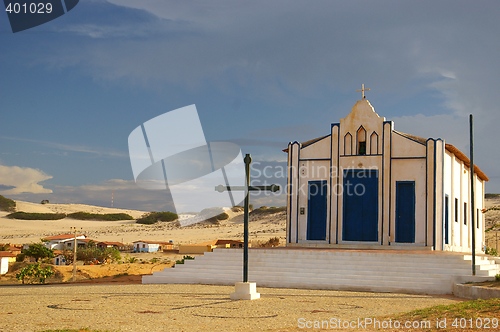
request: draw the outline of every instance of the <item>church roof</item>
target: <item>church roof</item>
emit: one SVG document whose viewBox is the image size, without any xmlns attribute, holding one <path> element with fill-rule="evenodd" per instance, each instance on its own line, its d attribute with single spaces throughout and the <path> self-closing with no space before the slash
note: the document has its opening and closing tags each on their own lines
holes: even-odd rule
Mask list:
<svg viewBox="0 0 500 332">
<path fill-rule="evenodd" d="M 445 149 L 454 154 L 457 158 L 463 162 L 465 166 L 470 168 L 470 161 L 468 157 L 457 148 L 454 146 L 450 144 L 445 144 Z M 474 164 L 474 172 L 481 180 L 485 181 L 489 181 L 489 179 L 486 175 L 478 166 Z"/>
<path fill-rule="evenodd" d="M 306 141 L 301 143 L 301 147 L 303 148 L 313 144 L 331 135 L 326 135 Z M 283 152 L 288 153 L 288 148 L 282 150 Z"/>
<path fill-rule="evenodd" d="M 426 145 L 427 139 L 422 137 L 405 133 L 399 131 L 393 130 L 393 132 L 402 136 L 410 139 L 423 144 Z"/>
<path fill-rule="evenodd" d="M 470 161 L 468 157 L 462 152 L 457 148 L 454 145 L 446 143 L 445 146 L 446 150 L 450 152 L 455 155 L 458 159 L 462 161 L 466 167 L 470 168 Z M 393 132 L 407 138 L 422 144 L 426 145 L 428 139 L 422 137 L 401 132 L 393 130 Z M 474 163 L 474 171 L 481 180 L 485 181 L 489 181 L 489 179 L 485 173 L 476 165 Z M 302 143 L 301 146 L 303 148 L 313 144 L 331 135 L 325 135 L 320 137 L 309 140 Z M 288 147 L 282 151 L 288 154 Z"/>
</svg>

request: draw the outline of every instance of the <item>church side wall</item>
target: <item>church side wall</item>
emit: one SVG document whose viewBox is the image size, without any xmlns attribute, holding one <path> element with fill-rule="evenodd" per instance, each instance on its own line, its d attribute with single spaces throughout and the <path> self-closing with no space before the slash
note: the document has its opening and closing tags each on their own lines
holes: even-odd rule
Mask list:
<svg viewBox="0 0 500 332">
<path fill-rule="evenodd" d="M 445 172 L 445 195 L 449 195 L 450 239 L 450 245 L 444 245 L 444 250 L 463 252 L 470 252 L 472 243 L 471 226 L 472 218 L 470 188 L 470 169 L 463 164 L 453 153 L 446 151 L 445 158 L 445 166 L 448 171 Z M 475 175 L 475 208 L 474 213 L 476 252 L 482 252 L 484 244 L 484 216 L 481 211 L 484 207 L 484 182 Z"/>
</svg>

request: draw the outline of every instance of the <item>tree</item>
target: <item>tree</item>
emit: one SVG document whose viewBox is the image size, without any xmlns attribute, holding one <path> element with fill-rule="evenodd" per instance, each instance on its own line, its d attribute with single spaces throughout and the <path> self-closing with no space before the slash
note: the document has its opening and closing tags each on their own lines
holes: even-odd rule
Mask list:
<svg viewBox="0 0 500 332">
<path fill-rule="evenodd" d="M 49 249 L 42 243 L 35 243 L 29 245 L 28 249 L 23 250 L 23 253 L 27 256 L 35 258 L 36 263 L 37 262 L 41 259 L 48 258 L 53 258 L 54 256 L 53 250 Z"/>
</svg>

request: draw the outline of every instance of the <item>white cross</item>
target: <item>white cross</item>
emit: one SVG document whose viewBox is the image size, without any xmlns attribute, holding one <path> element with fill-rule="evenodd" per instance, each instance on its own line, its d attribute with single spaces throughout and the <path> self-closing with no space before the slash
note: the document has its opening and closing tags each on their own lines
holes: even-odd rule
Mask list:
<svg viewBox="0 0 500 332">
<path fill-rule="evenodd" d="M 366 88 L 365 89 L 364 84 L 362 84 L 362 88 L 361 89 L 357 89 L 356 92 L 361 92 L 362 94 L 362 99 L 365 99 L 365 91 L 369 91 L 370 89 L 371 88 Z"/>
</svg>

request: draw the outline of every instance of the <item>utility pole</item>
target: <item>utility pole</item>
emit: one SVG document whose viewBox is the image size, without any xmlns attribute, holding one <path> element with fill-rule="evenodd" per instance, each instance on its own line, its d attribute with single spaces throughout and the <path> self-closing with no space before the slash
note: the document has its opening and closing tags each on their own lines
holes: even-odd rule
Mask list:
<svg viewBox="0 0 500 332">
<path fill-rule="evenodd" d="M 474 276 L 476 275 L 475 258 L 475 199 L 475 195 L 474 190 L 475 186 L 474 175 L 474 163 L 473 152 L 474 148 L 473 135 L 473 116 L 474 115 L 470 114 L 470 171 L 470 182 L 471 204 L 471 233 L 472 239 L 471 243 L 472 249 L 472 275 Z"/>
<path fill-rule="evenodd" d="M 76 280 L 76 276 L 77 268 L 76 264 L 77 258 L 77 228 L 75 227 L 70 227 L 70 228 L 72 231 L 74 236 L 73 255 L 73 266 L 72 281 L 75 282 Z"/>
</svg>

